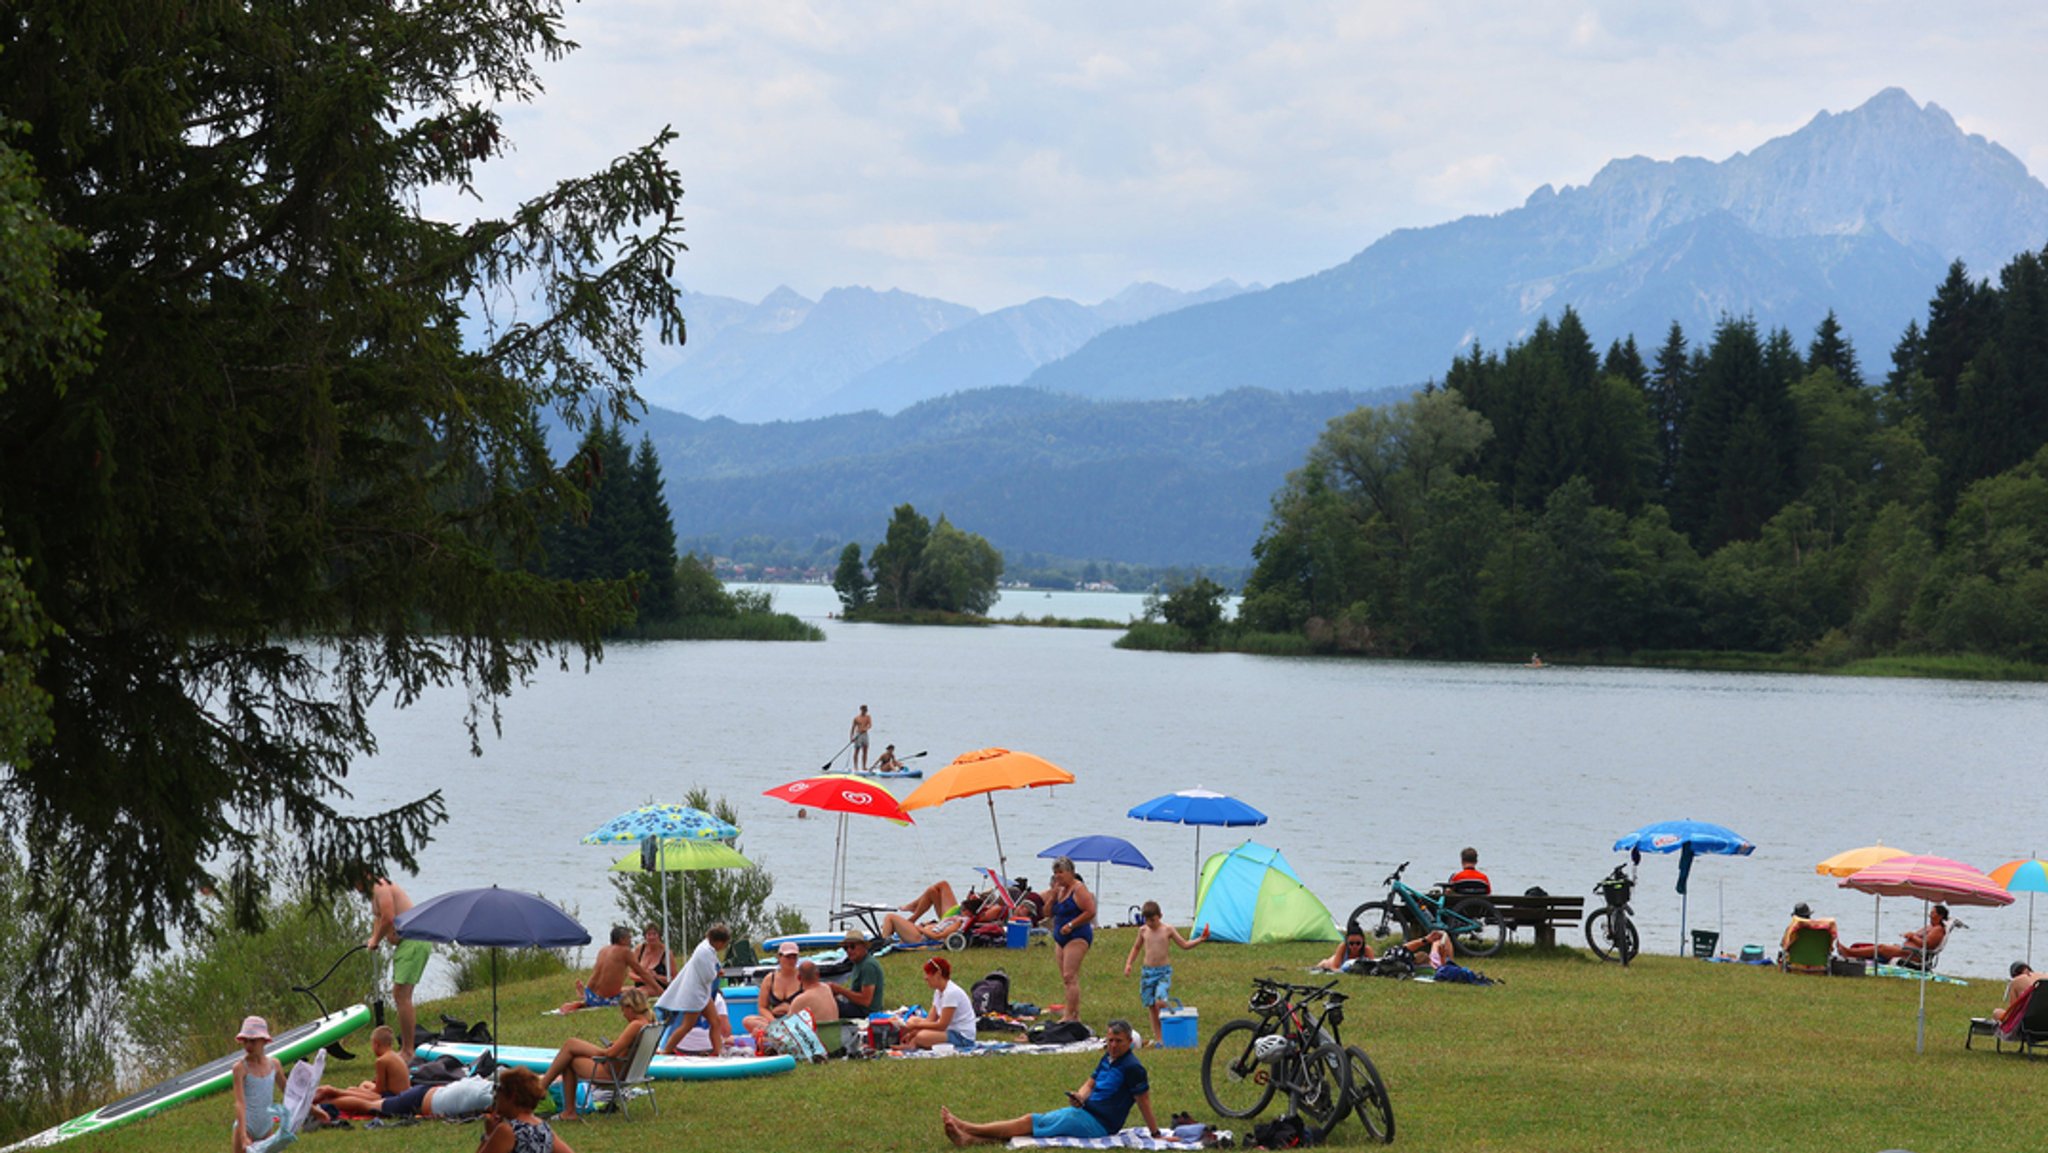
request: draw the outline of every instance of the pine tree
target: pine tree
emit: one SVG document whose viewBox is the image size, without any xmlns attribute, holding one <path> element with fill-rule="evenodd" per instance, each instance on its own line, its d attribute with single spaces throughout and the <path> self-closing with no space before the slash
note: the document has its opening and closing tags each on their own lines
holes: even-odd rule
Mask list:
<svg viewBox="0 0 2048 1153">
<path fill-rule="evenodd" d="M 1834 312 L 1831 308 L 1817 328 L 1806 357 L 1808 370 L 1825 367 L 1833 371 L 1838 379 L 1853 388 L 1862 389 L 1865 385 L 1853 346 L 1844 335 Z"/>
<path fill-rule="evenodd" d="M 1674 486 L 1686 420 L 1691 406 L 1696 376 L 1681 325 L 1673 320 L 1664 344 L 1660 347 L 1650 377 L 1650 415 L 1657 454 L 1656 485 L 1659 493 L 1668 495 Z"/>
</svg>

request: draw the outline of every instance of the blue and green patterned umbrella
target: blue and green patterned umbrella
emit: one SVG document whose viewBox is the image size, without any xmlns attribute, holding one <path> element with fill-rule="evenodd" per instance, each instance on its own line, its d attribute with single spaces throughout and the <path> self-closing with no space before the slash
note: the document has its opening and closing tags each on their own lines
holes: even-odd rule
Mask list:
<svg viewBox="0 0 2048 1153">
<path fill-rule="evenodd" d="M 582 844 L 612 844 L 635 843 L 645 840 L 733 840 L 741 834 L 738 828 L 703 810 L 677 804 L 647 804 L 620 815 L 582 838 Z"/>
</svg>

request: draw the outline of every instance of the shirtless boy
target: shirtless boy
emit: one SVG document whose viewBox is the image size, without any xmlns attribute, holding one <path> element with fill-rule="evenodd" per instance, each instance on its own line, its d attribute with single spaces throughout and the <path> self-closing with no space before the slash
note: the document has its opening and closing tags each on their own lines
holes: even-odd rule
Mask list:
<svg viewBox="0 0 2048 1153">
<path fill-rule="evenodd" d="M 1169 945 L 1176 945 L 1183 950 L 1190 949 L 1209 939 L 1210 928 L 1205 924 L 1200 935 L 1191 940 L 1182 936 L 1176 928 L 1163 922 L 1162 912 L 1157 902 L 1148 900 L 1142 907 L 1143 920 L 1124 967 L 1124 976 L 1130 975 L 1133 962 L 1139 959 L 1142 950 L 1143 968 L 1141 973 L 1140 998 L 1151 1014 L 1153 1031 L 1148 1044 L 1157 1045 L 1161 1036 L 1161 1014 L 1163 1004 L 1170 998 L 1172 973 Z"/>
<path fill-rule="evenodd" d="M 566 1013 L 585 1008 L 617 1006 L 629 973 L 643 986 L 659 988 L 660 983 L 652 972 L 641 963 L 633 947 L 631 931 L 622 926 L 615 926 L 610 931 L 609 944 L 600 949 L 588 981 L 577 981 L 580 999 L 562 1004 L 559 1011 Z"/>
<path fill-rule="evenodd" d="M 381 1025 L 372 1030 L 371 1043 L 375 1058 L 372 1079 L 350 1087 L 324 1085 L 317 1088 L 313 1100 L 315 1105 L 335 1105 L 334 1110 L 316 1111 L 308 1116 L 329 1121 L 338 1119 L 340 1112 L 375 1113 L 384 1098 L 403 1093 L 411 1087 L 409 1069 L 404 1059 L 395 1049 L 395 1035 L 390 1027 Z"/>
</svg>

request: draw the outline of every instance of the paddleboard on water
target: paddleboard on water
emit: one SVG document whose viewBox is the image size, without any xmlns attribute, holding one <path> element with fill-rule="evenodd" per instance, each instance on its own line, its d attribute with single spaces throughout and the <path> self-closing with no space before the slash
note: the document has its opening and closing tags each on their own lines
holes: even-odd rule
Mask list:
<svg viewBox="0 0 2048 1153">
<path fill-rule="evenodd" d="M 907 779 L 921 780 L 926 775 L 922 769 L 908 769 L 891 772 L 855 770 L 852 774 L 863 778 L 880 780 Z"/>
<path fill-rule="evenodd" d="M 762 942 L 763 964 L 773 964 L 772 954 L 785 942 L 794 942 L 801 950 L 822 949 L 841 946 L 845 939 L 845 933 L 807 933 L 786 935 L 769 938 Z"/>
<path fill-rule="evenodd" d="M 659 1080 L 716 1080 L 746 1078 L 783 1073 L 795 1068 L 795 1057 L 786 1055 L 763 1057 L 688 1057 L 664 1055 L 651 1059 L 648 1075 Z M 499 1064 L 545 1073 L 556 1054 L 556 1050 L 538 1047 L 500 1046 L 495 1050 Z M 450 1055 L 467 1065 L 491 1050 L 491 1046 L 466 1043 L 435 1042 L 419 1046 L 419 1054 L 429 1057 Z"/>
<path fill-rule="evenodd" d="M 240 1050 L 125 1097 L 1 1150 L 0 1153 L 45 1147 L 135 1121 L 165 1109 L 229 1088 L 233 1064 L 242 1057 Z M 276 1034 L 266 1050 L 285 1065 L 355 1031 L 371 1021 L 371 1011 L 366 1005 L 358 1004 Z M 223 1130 L 230 1120 L 223 1115 Z"/>
</svg>

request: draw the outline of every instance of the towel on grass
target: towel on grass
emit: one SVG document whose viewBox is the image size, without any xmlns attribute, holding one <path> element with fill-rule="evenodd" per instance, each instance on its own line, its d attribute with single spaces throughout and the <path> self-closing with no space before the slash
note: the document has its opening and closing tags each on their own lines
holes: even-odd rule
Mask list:
<svg viewBox="0 0 2048 1153">
<path fill-rule="evenodd" d="M 999 1042 L 981 1042 L 974 1049 L 962 1052 L 949 1046 L 940 1047 L 946 1051 L 930 1050 L 916 1050 L 908 1052 L 889 1051 L 891 1057 L 903 1059 L 924 1059 L 1001 1054 L 1033 1055 L 1086 1052 L 1103 1048 L 1103 1042 L 1100 1036 L 1089 1040 L 1060 1045 Z"/>
<path fill-rule="evenodd" d="M 1175 1131 L 1167 1129 L 1168 1137 L 1152 1138 L 1143 1126 L 1125 1128 L 1116 1134 L 1095 1138 L 1063 1137 L 1014 1137 L 1007 1142 L 1010 1148 L 1054 1147 L 1110 1149 L 1117 1148 L 1152 1150 L 1197 1150 L 1205 1148 L 1200 1138 L 1181 1139 L 1173 1135 Z"/>
</svg>

